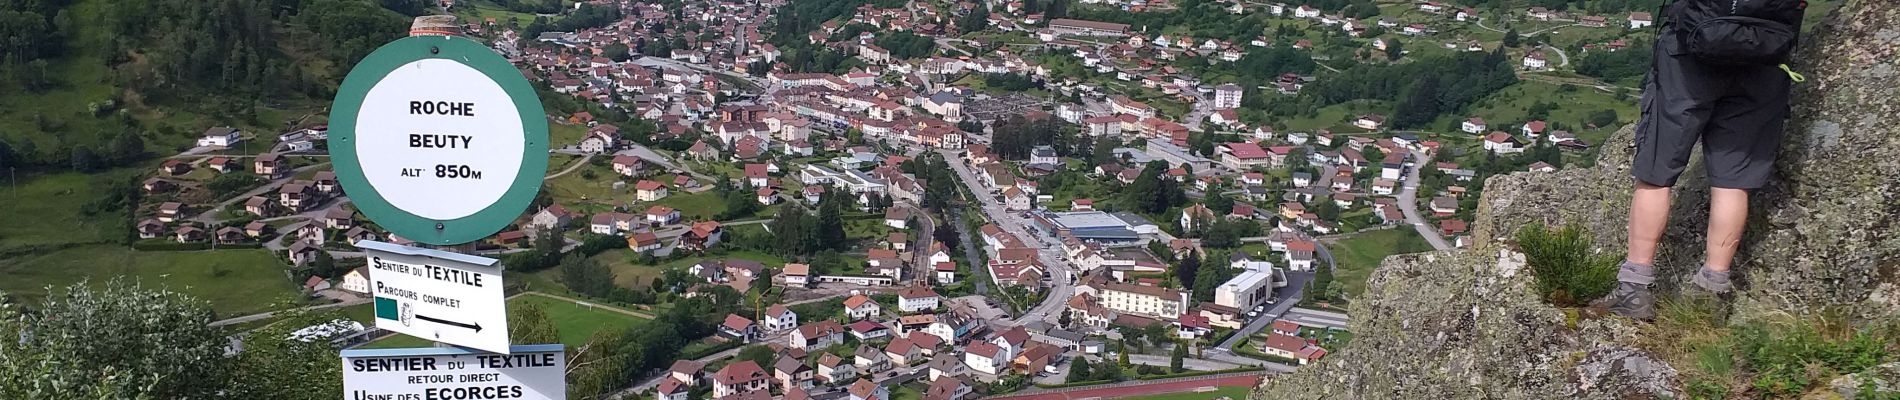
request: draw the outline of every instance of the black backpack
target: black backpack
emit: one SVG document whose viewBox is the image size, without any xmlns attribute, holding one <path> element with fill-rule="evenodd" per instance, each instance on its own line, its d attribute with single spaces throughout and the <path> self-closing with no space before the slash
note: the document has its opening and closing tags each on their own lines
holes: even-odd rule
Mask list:
<svg viewBox="0 0 1900 400">
<path fill-rule="evenodd" d="M 1665 11 L 1681 38 L 1686 52 L 1704 63 L 1718 65 L 1762 65 L 1771 66 L 1786 63 L 1798 40 L 1802 15 L 1806 7 L 1805 0 L 1678 0 Z"/>
</svg>

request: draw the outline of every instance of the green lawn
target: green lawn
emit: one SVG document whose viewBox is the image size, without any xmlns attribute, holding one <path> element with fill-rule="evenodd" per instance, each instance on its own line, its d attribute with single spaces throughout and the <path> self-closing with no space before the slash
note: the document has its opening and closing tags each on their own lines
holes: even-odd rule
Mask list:
<svg viewBox="0 0 1900 400">
<path fill-rule="evenodd" d="M 597 254 L 592 258 L 595 262 L 609 267 L 615 275 L 615 283 L 623 287 L 640 288 L 649 287 L 650 281 L 661 276 L 664 270 L 656 266 L 642 265 L 633 262 L 636 258 L 635 253 L 629 249 L 615 249 Z"/>
<path fill-rule="evenodd" d="M 612 203 L 616 197 L 631 201 L 631 195 L 624 192 L 617 197 L 613 187 L 614 182 L 618 182 L 620 176 L 614 173 L 609 165 L 583 165 L 574 171 L 545 182 L 551 196 L 565 206 L 580 208 L 580 211 L 601 211 L 589 209 L 589 204 Z M 593 179 L 588 179 L 585 171 L 592 171 Z M 550 169 L 549 174 L 561 172 L 560 170 Z M 628 183 L 629 190 L 631 190 L 632 183 Z"/>
<path fill-rule="evenodd" d="M 105 175 L 88 175 L 76 173 L 64 173 L 38 176 L 23 175 L 17 186 L 11 182 L 0 188 L 0 220 L 0 253 L 32 246 L 49 246 L 73 243 L 101 243 L 121 238 L 129 227 L 121 226 L 121 218 L 113 212 L 105 215 L 87 216 L 80 212 L 80 207 L 100 196 Z"/>
<path fill-rule="evenodd" d="M 917 389 L 906 385 L 898 385 L 891 388 L 890 391 L 891 400 L 921 400 L 923 397 L 923 393 Z"/>
<path fill-rule="evenodd" d="M 87 245 L 0 261 L 0 290 L 31 300 L 46 296 L 46 286 L 62 287 L 85 280 L 93 284 L 101 284 L 114 277 L 124 276 L 137 279 L 148 287 L 163 287 L 191 295 L 207 302 L 221 316 L 235 316 L 281 308 L 288 303 L 302 303 L 299 288 L 284 276 L 285 265 L 276 257 L 263 249 L 166 252 L 142 252 L 115 245 Z"/>
<path fill-rule="evenodd" d="M 528 293 L 508 300 L 508 306 L 515 307 L 530 304 L 538 306 L 547 313 L 551 323 L 555 325 L 562 343 L 572 348 L 583 345 L 596 333 L 613 329 L 624 329 L 647 322 L 647 319 L 607 310 L 609 306 L 594 304 L 585 306 L 570 301 L 562 300 L 533 293 Z M 364 345 L 363 348 L 387 348 L 426 347 L 431 345 L 431 341 L 406 335 L 395 335 Z"/>
<path fill-rule="evenodd" d="M 1220 387 L 1213 391 L 1199 392 L 1194 391 L 1152 395 L 1126 398 L 1132 400 L 1207 400 L 1218 399 L 1223 397 L 1237 400 L 1246 399 L 1249 393 L 1250 387 L 1236 386 L 1234 387 Z"/>
<path fill-rule="evenodd" d="M 1335 280 L 1343 285 L 1346 296 L 1355 297 L 1364 292 L 1366 283 L 1372 271 L 1377 268 L 1384 258 L 1390 255 L 1431 251 L 1431 245 L 1418 235 L 1414 229 L 1401 228 L 1369 232 L 1328 244 L 1328 248 L 1338 264 L 1334 272 Z"/>
<path fill-rule="evenodd" d="M 690 221 L 709 220 L 726 210 L 725 202 L 713 191 L 707 191 L 699 193 L 688 193 L 681 191 L 672 193 L 667 197 L 652 203 L 673 208 L 679 210 L 683 221 Z"/>
<path fill-rule="evenodd" d="M 549 148 L 558 148 L 570 145 L 577 145 L 580 140 L 585 137 L 589 130 L 589 126 L 578 124 L 573 124 L 549 123 Z"/>
</svg>

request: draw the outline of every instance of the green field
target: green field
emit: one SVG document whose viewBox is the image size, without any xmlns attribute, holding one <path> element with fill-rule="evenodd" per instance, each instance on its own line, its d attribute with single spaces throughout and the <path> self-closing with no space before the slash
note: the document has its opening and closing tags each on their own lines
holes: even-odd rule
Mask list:
<svg viewBox="0 0 1900 400">
<path fill-rule="evenodd" d="M 1477 116 L 1486 120 L 1489 129 L 1517 134 L 1521 125 L 1527 121 L 1527 109 L 1535 103 L 1542 102 L 1558 105 L 1549 114 L 1548 121 L 1562 125 L 1589 143 L 1599 144 L 1602 138 L 1622 125 L 1635 120 L 1639 115 L 1636 98 L 1619 99 L 1613 94 L 1588 88 L 1560 89 L 1562 85 L 1533 81 L 1522 81 L 1475 102 L 1469 116 L 1446 114 L 1430 126 L 1436 128 L 1450 127 L 1470 116 Z M 1607 127 L 1593 130 L 1583 129 L 1589 113 L 1604 109 L 1614 110 L 1618 116 L 1618 122 Z"/>
<path fill-rule="evenodd" d="M 585 137 L 589 130 L 586 125 L 554 123 L 549 123 L 549 149 L 558 148 L 570 145 L 577 145 L 580 140 Z"/>
<path fill-rule="evenodd" d="M 1327 245 L 1337 263 L 1334 273 L 1335 280 L 1344 287 L 1344 291 L 1348 297 L 1355 297 L 1364 292 L 1367 280 L 1374 269 L 1389 255 L 1432 251 L 1432 246 L 1417 234 L 1416 230 L 1403 228 L 1368 232 Z"/>
<path fill-rule="evenodd" d="M 532 293 L 527 293 L 507 300 L 509 306 L 520 306 L 526 304 L 538 305 L 546 313 L 558 332 L 562 343 L 572 348 L 583 345 L 596 333 L 613 329 L 625 329 L 648 321 L 647 319 L 609 310 L 610 306 L 595 304 L 585 305 Z M 388 348 L 429 347 L 433 342 L 411 336 L 398 334 L 366 344 L 363 348 Z"/>
<path fill-rule="evenodd" d="M 611 166 L 603 165 L 592 165 L 591 163 L 562 176 L 546 181 L 546 186 L 550 194 L 562 204 L 582 212 L 592 212 L 603 211 L 607 208 L 598 204 L 614 202 L 615 194 L 612 186 L 621 177 L 613 172 Z M 627 191 L 617 196 L 625 200 L 631 200 L 631 182 Z M 592 171 L 593 179 L 587 179 L 586 171 Z M 549 174 L 561 172 L 550 167 Z"/>
<path fill-rule="evenodd" d="M 1319 108 L 1314 117 L 1295 117 L 1282 120 L 1290 131 L 1314 131 L 1327 128 L 1335 133 L 1347 133 L 1364 132 L 1364 130 L 1351 125 L 1350 119 L 1362 114 L 1389 114 L 1391 109 L 1390 105 L 1383 101 L 1363 100 L 1357 100 Z"/>
<path fill-rule="evenodd" d="M 102 243 L 122 238 L 126 233 L 118 215 L 87 216 L 80 212 L 81 206 L 100 196 L 105 175 L 87 175 L 76 172 L 36 176 L 22 176 L 20 182 L 0 187 L 0 219 L 0 253 L 35 246 L 54 246 L 73 243 Z"/>
<path fill-rule="evenodd" d="M 725 211 L 726 207 L 724 202 L 714 191 L 708 191 L 697 193 L 688 193 L 681 191 L 672 193 L 667 197 L 651 203 L 677 209 L 681 214 L 682 221 L 694 221 L 711 220 L 715 216 Z"/>
<path fill-rule="evenodd" d="M 64 286 L 86 280 L 93 284 L 101 284 L 114 277 L 124 276 L 137 279 L 148 287 L 162 287 L 188 294 L 205 301 L 221 316 L 236 316 L 277 309 L 288 303 L 301 303 L 300 289 L 284 276 L 285 265 L 276 257 L 263 249 L 162 252 L 141 252 L 117 245 L 87 245 L 0 261 L 0 290 L 31 300 L 46 296 L 46 286 Z"/>
<path fill-rule="evenodd" d="M 660 277 L 664 270 L 656 266 L 640 265 L 633 262 L 636 258 L 635 253 L 629 249 L 615 249 L 595 255 L 592 259 L 599 264 L 608 266 L 615 276 L 615 284 L 625 287 L 640 288 L 647 287 L 653 279 Z"/>
<path fill-rule="evenodd" d="M 1215 390 L 1204 392 L 1184 392 L 1123 398 L 1131 400 L 1209 400 L 1218 399 L 1223 397 L 1238 400 L 1248 398 L 1250 387 L 1220 387 Z"/>
<path fill-rule="evenodd" d="M 510 23 L 511 18 L 516 23 L 524 27 L 536 20 L 536 14 L 511 11 L 498 6 L 491 1 L 477 0 L 464 3 L 464 6 L 455 8 L 454 13 L 463 18 L 466 23 L 482 24 L 486 18 L 495 18 L 497 24 L 505 26 Z M 559 16 L 551 18 L 549 23 L 560 20 Z"/>
</svg>

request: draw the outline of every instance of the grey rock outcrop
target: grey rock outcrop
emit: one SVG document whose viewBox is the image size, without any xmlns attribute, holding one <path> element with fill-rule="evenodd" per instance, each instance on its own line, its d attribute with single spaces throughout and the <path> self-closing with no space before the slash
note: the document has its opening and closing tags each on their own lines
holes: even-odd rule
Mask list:
<svg viewBox="0 0 1900 400">
<path fill-rule="evenodd" d="M 1622 318 L 1578 318 L 1542 303 L 1527 290 L 1533 280 L 1503 240 L 1530 223 L 1581 225 L 1594 235 L 1603 253 L 1622 253 L 1629 202 L 1632 127 L 1625 127 L 1604 144 L 1596 166 L 1545 173 L 1520 173 L 1490 178 L 1473 225 L 1473 245 L 1467 249 L 1388 258 L 1368 282 L 1367 292 L 1352 304 L 1354 342 L 1321 362 L 1292 374 L 1270 377 L 1255 394 L 1256 399 L 1395 398 L 1584 399 L 1683 398 L 1676 369 L 1633 345 L 1637 327 Z M 1773 183 L 1753 195 L 1751 217 L 1738 263 L 1739 284 L 1733 319 L 1746 320 L 1771 313 L 1811 314 L 1827 309 L 1862 320 L 1900 316 L 1900 128 L 1900 2 L 1850 0 L 1805 39 L 1795 69 L 1806 74 L 1807 82 L 1796 85 L 1796 103 Z M 1657 289 L 1666 296 L 1678 288 L 1701 262 L 1708 203 L 1707 180 L 1697 159 L 1682 178 L 1658 265 L 1663 275 Z"/>
</svg>

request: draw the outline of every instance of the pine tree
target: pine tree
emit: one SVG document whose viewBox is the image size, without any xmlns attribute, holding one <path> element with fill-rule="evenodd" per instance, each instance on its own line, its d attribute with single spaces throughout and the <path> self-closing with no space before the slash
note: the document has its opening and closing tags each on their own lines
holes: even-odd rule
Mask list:
<svg viewBox="0 0 1900 400">
<path fill-rule="evenodd" d="M 1316 269 L 1317 270 L 1314 279 L 1309 284 L 1309 289 L 1314 289 L 1325 290 L 1333 283 L 1333 272 L 1330 265 L 1318 265 Z M 1322 292 L 1315 295 L 1316 298 L 1327 299 L 1326 293 Z"/>
<path fill-rule="evenodd" d="M 1186 288 L 1194 288 L 1197 277 L 1201 268 L 1201 261 L 1197 252 L 1191 249 L 1189 253 L 1178 262 L 1175 268 L 1175 276 L 1179 281 L 1181 287 Z"/>
<path fill-rule="evenodd" d="M 1206 266 L 1198 269 L 1193 280 L 1194 283 L 1192 293 L 1192 297 L 1197 301 L 1201 302 L 1212 301 L 1214 298 L 1214 292 L 1224 280 L 1222 277 L 1225 266 L 1217 264 Z"/>
<path fill-rule="evenodd" d="M 821 209 L 816 224 L 818 245 L 814 248 L 827 248 L 841 250 L 849 246 L 846 236 L 841 215 L 841 211 L 843 200 L 834 201 L 830 199 L 837 199 L 846 196 L 835 193 L 827 196 L 826 200 L 822 202 Z"/>
<path fill-rule="evenodd" d="M 1185 370 L 1184 363 L 1185 356 L 1187 355 L 1187 350 L 1184 342 L 1177 340 L 1171 354 L 1170 363 L 1170 370 L 1177 373 Z"/>
<path fill-rule="evenodd" d="M 1118 358 L 1118 365 L 1122 366 L 1126 366 L 1130 365 L 1127 339 L 1125 338 L 1118 341 L 1118 349 L 1119 353 Z"/>
</svg>

